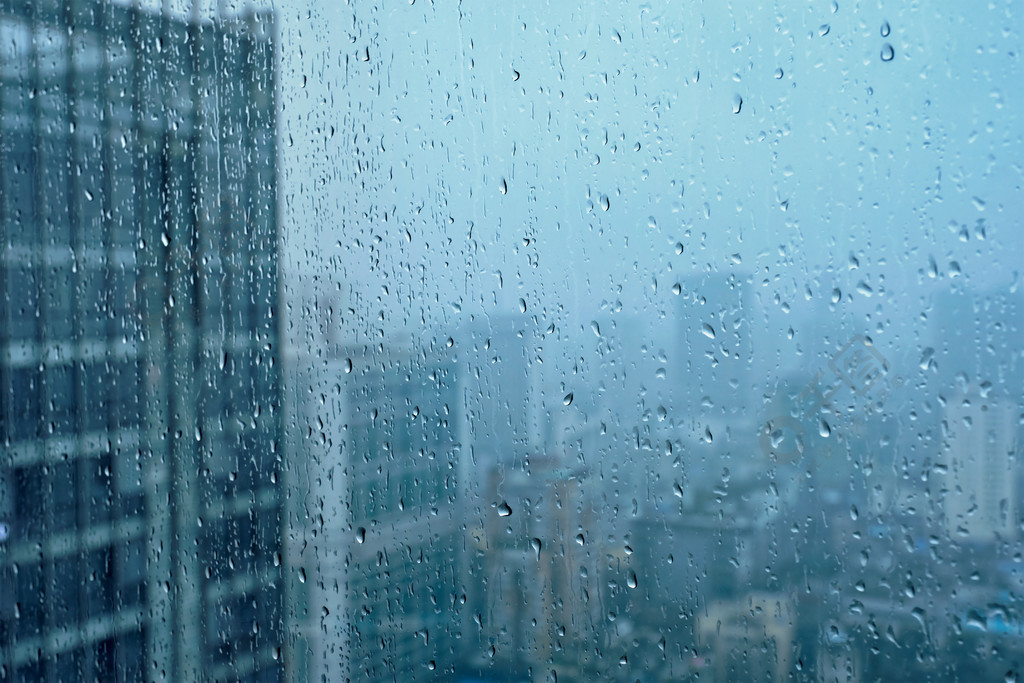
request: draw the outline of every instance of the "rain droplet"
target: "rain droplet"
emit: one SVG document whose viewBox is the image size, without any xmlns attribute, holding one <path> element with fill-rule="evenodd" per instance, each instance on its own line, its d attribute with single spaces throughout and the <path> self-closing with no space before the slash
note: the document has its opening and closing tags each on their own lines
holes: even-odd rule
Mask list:
<svg viewBox="0 0 1024 683">
<path fill-rule="evenodd" d="M 882 47 L 881 54 L 881 58 L 883 62 L 889 62 L 893 60 L 894 56 L 894 49 L 892 45 L 887 43 Z"/>
<path fill-rule="evenodd" d="M 512 510 L 508 503 L 503 501 L 497 508 L 498 514 L 501 517 L 506 517 L 512 515 Z"/>
<path fill-rule="evenodd" d="M 880 33 L 882 37 L 889 37 L 891 30 L 890 25 L 887 21 L 883 21 L 880 29 Z"/>
<path fill-rule="evenodd" d="M 735 94 L 733 102 L 733 113 L 738 115 L 741 111 L 743 102 L 742 96 L 736 95 Z"/>
<path fill-rule="evenodd" d="M 568 392 L 563 398 L 563 402 L 565 406 L 569 406 L 573 402 L 574 396 L 572 392 Z"/>
<path fill-rule="evenodd" d="M 627 576 L 627 586 L 630 588 L 636 588 L 638 583 L 636 573 L 630 570 Z"/>
<path fill-rule="evenodd" d="M 540 553 L 542 546 L 540 539 L 534 538 L 530 540 L 530 545 L 533 550 L 535 554 L 535 557 L 538 561 L 540 558 Z"/>
<path fill-rule="evenodd" d="M 714 328 L 710 324 L 704 323 L 701 330 L 703 335 L 710 339 L 715 339 L 716 334 Z"/>
<path fill-rule="evenodd" d="M 499 190 L 502 195 L 506 195 L 508 191 L 507 181 L 503 177 L 502 179 L 499 186 Z"/>
<path fill-rule="evenodd" d="M 355 540 L 360 544 L 365 542 L 366 534 L 366 529 L 363 527 L 359 527 L 356 531 Z"/>
</svg>

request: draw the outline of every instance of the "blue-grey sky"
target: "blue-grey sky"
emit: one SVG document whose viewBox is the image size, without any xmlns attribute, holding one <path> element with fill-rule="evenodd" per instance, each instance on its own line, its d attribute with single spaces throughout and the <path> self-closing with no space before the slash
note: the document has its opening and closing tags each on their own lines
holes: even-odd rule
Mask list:
<svg viewBox="0 0 1024 683">
<path fill-rule="evenodd" d="M 863 319 L 865 329 L 919 352 L 922 315 L 933 292 L 960 282 L 981 289 L 1016 282 L 1022 175 L 1020 17 L 1011 2 L 952 7 L 892 2 L 587 3 L 329 3 L 273 2 L 280 16 L 282 180 L 286 260 L 294 294 L 340 287 L 349 339 L 367 342 L 420 326 L 455 328 L 476 315 L 525 311 L 571 338 L 600 316 L 630 315 L 657 347 L 674 344 L 673 285 L 706 270 L 737 271 L 752 279 L 764 326 L 781 332 L 794 325 L 797 343 L 816 301 L 842 292 L 836 315 Z M 766 343 L 784 344 L 780 335 L 766 335 Z"/>
</svg>

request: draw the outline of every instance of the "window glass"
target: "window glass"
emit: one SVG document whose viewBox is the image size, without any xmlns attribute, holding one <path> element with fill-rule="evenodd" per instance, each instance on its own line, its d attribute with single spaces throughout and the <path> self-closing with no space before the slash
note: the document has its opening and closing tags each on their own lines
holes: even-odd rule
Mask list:
<svg viewBox="0 0 1024 683">
<path fill-rule="evenodd" d="M 1022 446 L 1024 418 L 1024 321 L 1019 216 L 1024 212 L 1021 9 L 1008 0 L 962 6 L 895 2 L 674 3 L 319 2 L 315 0 L 0 0 L 0 679 L 37 681 L 729 681 L 1018 680 L 1024 676 Z"/>
</svg>

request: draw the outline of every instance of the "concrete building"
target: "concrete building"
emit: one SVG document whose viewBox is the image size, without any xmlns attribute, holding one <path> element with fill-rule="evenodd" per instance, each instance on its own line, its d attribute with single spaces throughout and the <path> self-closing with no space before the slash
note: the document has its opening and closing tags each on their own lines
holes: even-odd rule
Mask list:
<svg viewBox="0 0 1024 683">
<path fill-rule="evenodd" d="M 952 396 L 945 410 L 945 441 L 941 457 L 948 473 L 943 505 L 947 532 L 954 538 L 976 541 L 1011 540 L 1017 537 L 1017 502 L 1016 462 L 1018 453 L 1016 407 L 1005 398 L 973 386 Z"/>
<path fill-rule="evenodd" d="M 706 612 L 698 617 L 697 629 L 700 642 L 704 643 L 710 653 L 710 665 L 713 681 L 720 682 L 738 680 L 764 680 L 780 683 L 789 679 L 793 662 L 795 622 L 794 610 L 787 597 L 769 593 L 752 593 L 739 599 L 714 602 L 708 605 Z"/>
<path fill-rule="evenodd" d="M 460 625 L 461 492 L 458 486 L 460 402 L 451 348 L 425 349 L 398 342 L 390 345 L 354 346 L 323 339 L 325 343 L 296 361 L 296 416 L 292 447 L 307 456 L 289 489 L 299 505 L 291 512 L 289 553 L 302 578 L 297 586 L 293 630 L 296 635 L 297 678 L 418 681 L 450 680 L 454 674 Z"/>
</svg>

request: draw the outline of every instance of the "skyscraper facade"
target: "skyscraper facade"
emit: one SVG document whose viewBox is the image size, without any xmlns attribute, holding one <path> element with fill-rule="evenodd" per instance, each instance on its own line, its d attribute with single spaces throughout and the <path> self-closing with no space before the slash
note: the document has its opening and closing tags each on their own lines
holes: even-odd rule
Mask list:
<svg viewBox="0 0 1024 683">
<path fill-rule="evenodd" d="M 272 16 L 254 13 L 228 20 L 184 19 L 104 2 L 6 2 L 0 3 L 0 342 L 0 674 L 17 680 L 278 679 L 284 677 L 283 632 L 282 485 L 276 181 L 275 87 Z"/>
</svg>

